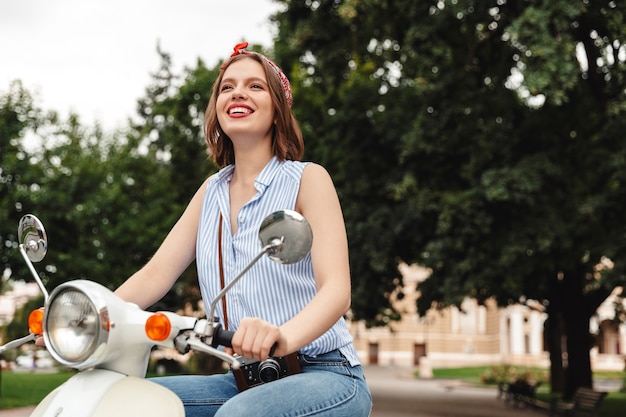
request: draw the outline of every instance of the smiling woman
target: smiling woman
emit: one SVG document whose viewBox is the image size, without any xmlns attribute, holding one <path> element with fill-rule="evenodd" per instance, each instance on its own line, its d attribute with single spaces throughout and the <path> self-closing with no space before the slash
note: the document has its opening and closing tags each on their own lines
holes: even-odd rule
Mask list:
<svg viewBox="0 0 626 417">
<path fill-rule="evenodd" d="M 183 5 L 165 0 L 155 0 L 91 2 L 30 0 L 26 2 L 10 2 L 3 5 L 0 15 L 0 54 L 3 58 L 0 68 L 0 94 L 7 90 L 11 81 L 18 79 L 30 90 L 41 93 L 42 106 L 64 113 L 72 111 L 89 123 L 98 121 L 105 129 L 113 129 L 126 122 L 135 110 L 137 98 L 141 97 L 150 79 L 150 74 L 158 65 L 157 43 L 171 55 L 179 68 L 195 63 L 198 58 L 210 64 L 225 58 L 222 50 L 209 47 L 200 40 L 218 38 L 228 44 L 239 42 L 244 37 L 257 44 L 270 46 L 272 41 L 272 25 L 268 18 L 279 9 L 273 0 L 242 0 L 235 2 L 209 2 L 202 0 L 187 0 Z M 226 16 L 237 16 L 238 25 L 230 24 Z"/>
<path fill-rule="evenodd" d="M 235 52 L 222 66 L 212 89 L 205 117 L 205 137 L 211 156 L 221 169 L 202 184 L 185 211 L 152 259 L 117 290 L 119 297 L 144 307 L 149 306 L 165 294 L 185 268 L 195 259 L 205 311 L 216 311 L 208 304 L 217 297 L 221 306 L 215 314 L 228 330 L 234 331 L 230 352 L 239 356 L 251 378 L 233 372 L 206 376 L 179 376 L 153 379 L 177 394 L 184 403 L 186 416 L 254 416 L 304 415 L 315 409 L 318 416 L 368 416 L 371 409 L 371 396 L 344 315 L 350 305 L 350 276 L 346 230 L 338 196 L 329 173 L 321 165 L 300 161 L 305 150 L 300 127 L 291 110 L 291 91 L 289 83 L 280 68 L 263 55 L 245 51 L 246 43 L 237 45 Z M 311 252 L 303 259 L 290 265 L 278 265 L 264 258 L 247 271 L 247 277 L 222 299 L 222 288 L 229 288 L 232 278 L 258 253 L 256 233 L 267 214 L 278 210 L 292 210 L 309 222 L 313 238 Z M 277 364 L 283 372 L 275 369 L 275 378 L 266 379 L 268 366 Z"/>
</svg>

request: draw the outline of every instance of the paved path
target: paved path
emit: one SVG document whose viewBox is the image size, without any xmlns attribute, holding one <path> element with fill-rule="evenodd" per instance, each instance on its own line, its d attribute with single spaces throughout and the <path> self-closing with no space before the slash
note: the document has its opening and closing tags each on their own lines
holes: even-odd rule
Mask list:
<svg viewBox="0 0 626 417">
<path fill-rule="evenodd" d="M 28 417 L 35 407 L 22 407 L 24 408 L 19 408 L 8 410 L 0 410 L 0 416 L 3 417 Z"/>
<path fill-rule="evenodd" d="M 548 415 L 531 409 L 517 409 L 506 406 L 502 400 L 497 399 L 497 390 L 493 388 L 482 388 L 465 386 L 453 380 L 444 381 L 440 380 L 424 380 L 412 378 L 410 369 L 406 368 L 381 366 L 381 367 L 368 366 L 364 369 L 373 395 L 374 405 L 371 417 L 544 417 Z M 13 410 L 0 410 L 0 417 L 28 417 L 35 407 L 27 407 Z"/>
<path fill-rule="evenodd" d="M 546 417 L 548 414 L 526 408 L 521 409 L 509 407 L 501 400 L 497 398 L 497 388 L 474 387 L 466 386 L 454 380 L 426 380 L 413 378 L 410 369 L 391 367 L 366 367 L 366 375 L 373 395 L 374 405 L 371 417 L 525 417 Z"/>
</svg>

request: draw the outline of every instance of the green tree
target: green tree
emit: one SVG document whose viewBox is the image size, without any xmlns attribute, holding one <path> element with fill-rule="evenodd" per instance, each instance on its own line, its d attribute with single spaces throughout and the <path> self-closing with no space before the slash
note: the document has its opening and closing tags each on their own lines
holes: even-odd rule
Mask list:
<svg viewBox="0 0 626 417">
<path fill-rule="evenodd" d="M 177 85 L 175 76 L 171 74 L 169 56 L 159 50 L 163 64 L 146 90 L 146 96 L 138 101 L 138 115 L 126 130 L 110 133 L 103 132 L 99 126 L 84 127 L 76 114 L 62 121 L 53 112 L 46 118 L 33 119 L 33 101 L 28 92 L 17 88 L 4 98 L 4 124 L 7 134 L 3 134 L 2 203 L 5 208 L 15 207 L 13 217 L 3 224 L 3 232 L 11 232 L 4 237 L 3 270 L 9 268 L 15 277 L 30 280 L 28 272 L 17 251 L 15 232 L 19 218 L 26 213 L 33 213 L 41 219 L 47 231 L 50 251 L 37 269 L 50 290 L 69 279 L 85 278 L 100 282 L 113 290 L 150 258 L 179 216 L 197 188 L 215 168 L 208 160 L 201 130 L 205 102 L 214 72 L 210 72 L 200 61 L 196 70 L 185 70 L 184 83 Z M 181 281 L 157 308 L 177 308 L 187 301 L 195 302 L 200 298 L 194 269 L 190 268 Z M 24 133 L 30 125 L 35 144 L 28 153 L 23 149 Z"/>
<path fill-rule="evenodd" d="M 327 165 L 340 191 L 349 233 L 354 284 L 353 313 L 373 324 L 384 322 L 388 295 L 399 282 L 397 261 L 414 262 L 431 268 L 432 276 L 420 285 L 419 311 L 458 304 L 468 295 L 481 301 L 494 296 L 502 306 L 526 299 L 538 299 L 548 311 L 553 390 L 571 394 L 577 386 L 591 386 L 589 319 L 615 287 L 626 283 L 626 233 L 621 214 L 625 202 L 626 146 L 623 140 L 625 100 L 625 7 L 610 1 L 448 1 L 322 0 L 314 2 L 280 1 L 287 7 L 275 17 L 279 30 L 275 48 L 277 58 L 295 80 L 295 109 L 307 135 L 307 156 Z M 568 363 L 562 365 L 561 338 L 565 338 Z"/>
<path fill-rule="evenodd" d="M 161 59 L 161 65 L 158 71 L 153 74 L 153 82 L 147 87 L 145 96 L 138 101 L 138 115 L 131 125 L 130 134 L 134 140 L 147 150 L 151 158 L 156 159 L 168 178 L 168 190 L 161 198 L 169 200 L 169 214 L 161 219 L 155 219 L 161 228 L 163 236 L 158 240 L 158 244 L 179 217 L 198 188 L 209 175 L 217 171 L 217 167 L 209 159 L 203 133 L 204 114 L 213 81 L 217 78 L 219 66 L 209 70 L 202 60 L 198 60 L 193 68 L 185 67 L 181 75 L 173 74 L 171 56 L 157 46 L 157 52 Z M 190 303 L 195 306 L 201 297 L 198 286 L 195 265 L 191 265 L 183 274 L 170 295 L 159 305 L 166 308 L 169 304 Z M 136 220 L 140 225 L 151 220 L 140 216 Z"/>
<path fill-rule="evenodd" d="M 162 222 L 170 213 L 168 195 L 169 177 L 154 159 L 138 151 L 135 143 L 120 136 L 107 136 L 97 128 L 92 129 L 83 127 L 75 116 L 66 122 L 59 122 L 50 128 L 43 140 L 48 146 L 43 149 L 36 164 L 46 173 L 39 181 L 36 192 L 32 192 L 33 206 L 26 210 L 39 216 L 46 228 L 50 243 L 49 253 L 39 269 L 49 281 L 49 290 L 70 279 L 87 278 L 101 283 L 112 289 L 116 287 L 150 257 L 163 236 Z M 137 222 L 138 217 L 144 217 L 147 222 Z"/>
<path fill-rule="evenodd" d="M 0 287 L 8 275 L 18 273 L 27 273 L 17 248 L 17 225 L 25 206 L 30 206 L 30 191 L 37 188 L 36 180 L 41 175 L 41 171 L 36 166 L 32 167 L 31 154 L 27 141 L 44 122 L 47 116 L 35 105 L 33 97 L 18 80 L 10 84 L 8 91 L 0 96 L 0 272 L 1 276 Z"/>
</svg>

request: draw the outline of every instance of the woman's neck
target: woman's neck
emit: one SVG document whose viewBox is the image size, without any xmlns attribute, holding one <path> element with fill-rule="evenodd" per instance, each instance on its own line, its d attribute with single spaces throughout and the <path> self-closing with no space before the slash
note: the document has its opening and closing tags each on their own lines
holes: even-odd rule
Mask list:
<svg viewBox="0 0 626 417">
<path fill-rule="evenodd" d="M 235 167 L 231 181 L 234 182 L 253 183 L 256 178 L 259 174 L 262 171 L 273 156 L 270 152 L 261 152 L 258 148 L 256 151 L 248 152 L 240 152 L 236 153 L 235 162 Z"/>
</svg>

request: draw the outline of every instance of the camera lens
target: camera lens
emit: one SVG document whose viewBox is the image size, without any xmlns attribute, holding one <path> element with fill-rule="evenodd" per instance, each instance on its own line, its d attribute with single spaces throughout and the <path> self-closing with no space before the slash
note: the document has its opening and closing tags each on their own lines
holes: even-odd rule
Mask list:
<svg viewBox="0 0 626 417">
<path fill-rule="evenodd" d="M 275 359 L 270 358 L 262 362 L 259 366 L 259 376 L 260 380 L 266 383 L 279 379 L 280 375 L 281 368 L 279 363 Z"/>
</svg>

